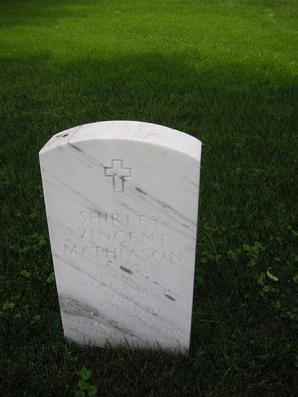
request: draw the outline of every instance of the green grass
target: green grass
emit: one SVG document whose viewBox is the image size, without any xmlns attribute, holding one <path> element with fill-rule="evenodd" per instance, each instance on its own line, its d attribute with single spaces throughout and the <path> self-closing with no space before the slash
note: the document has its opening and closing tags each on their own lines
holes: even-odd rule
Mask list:
<svg viewBox="0 0 298 397">
<path fill-rule="evenodd" d="M 297 340 L 298 235 L 297 118 L 297 56 L 298 6 L 295 0 L 150 0 L 74 0 L 40 1 L 2 0 L 0 6 L 1 130 L 0 143 L 1 244 L 0 369 L 2 396 L 72 396 L 78 389 L 83 366 L 93 371 L 88 383 L 97 386 L 99 397 L 168 396 L 255 396 L 293 397 L 297 388 L 298 355 Z M 189 357 L 173 356 L 165 353 L 104 349 L 81 349 L 63 340 L 45 216 L 37 152 L 53 134 L 79 124 L 110 119 L 140 120 L 157 123 L 185 131 L 199 138 L 204 144 L 203 151 L 197 257 L 191 347 Z M 268 269 L 278 280 L 271 279 Z"/>
</svg>

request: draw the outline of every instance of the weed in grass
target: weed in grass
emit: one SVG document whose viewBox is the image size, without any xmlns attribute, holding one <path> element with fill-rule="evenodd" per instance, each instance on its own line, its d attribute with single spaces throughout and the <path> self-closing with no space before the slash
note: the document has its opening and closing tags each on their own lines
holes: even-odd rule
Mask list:
<svg viewBox="0 0 298 397">
<path fill-rule="evenodd" d="M 92 397 L 96 396 L 97 392 L 97 387 L 91 383 L 92 370 L 91 372 L 91 370 L 86 368 L 87 367 L 83 367 L 79 373 L 80 377 L 78 384 L 78 389 L 75 394 L 76 397 Z"/>
</svg>

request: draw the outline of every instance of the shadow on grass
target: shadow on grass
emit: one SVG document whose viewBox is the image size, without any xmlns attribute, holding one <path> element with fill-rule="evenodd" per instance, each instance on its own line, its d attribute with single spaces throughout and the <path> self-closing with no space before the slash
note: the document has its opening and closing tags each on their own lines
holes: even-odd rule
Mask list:
<svg viewBox="0 0 298 397">
<path fill-rule="evenodd" d="M 30 172 L 36 183 L 39 179 L 37 152 L 52 134 L 71 127 L 89 122 L 118 119 L 147 121 L 172 127 L 194 135 L 203 142 L 202 183 L 202 204 L 209 221 L 214 224 L 225 224 L 229 227 L 243 228 L 245 235 L 267 232 L 265 217 L 274 224 L 279 223 L 286 216 L 290 224 L 294 219 L 289 207 L 295 206 L 296 196 L 294 184 L 297 179 L 294 171 L 297 144 L 296 133 L 296 119 L 297 86 L 284 69 L 277 73 L 272 65 L 209 64 L 197 56 L 197 65 L 189 67 L 190 54 L 178 54 L 170 58 L 157 53 L 147 53 L 137 56 L 102 59 L 83 59 L 70 63 L 60 63 L 46 53 L 33 57 L 0 60 L 3 72 L 2 125 L 5 131 L 1 138 L 2 142 L 3 159 L 11 171 L 18 169 L 18 174 L 14 178 L 26 177 Z"/>
</svg>

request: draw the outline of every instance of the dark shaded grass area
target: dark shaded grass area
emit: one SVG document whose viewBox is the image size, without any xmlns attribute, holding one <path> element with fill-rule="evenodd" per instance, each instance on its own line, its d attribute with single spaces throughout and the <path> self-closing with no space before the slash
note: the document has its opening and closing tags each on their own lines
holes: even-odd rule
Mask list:
<svg viewBox="0 0 298 397">
<path fill-rule="evenodd" d="M 1 378 L 0 394 L 8 396 L 71 396 L 78 386 L 78 372 L 84 365 L 93 371 L 92 381 L 98 388 L 98 396 L 294 396 L 297 389 L 297 281 L 297 176 L 297 82 L 286 68 L 265 62 L 240 62 L 224 59 L 220 62 L 207 62 L 198 51 L 174 51 L 166 54 L 151 50 L 136 54 L 119 50 L 119 54 L 83 57 L 77 61 L 54 58 L 49 51 L 1 57 L 1 143 L 0 147 L 1 219 L 1 297 Z M 51 135 L 66 128 L 92 121 L 117 119 L 138 120 L 157 123 L 185 131 L 199 138 L 204 143 L 203 152 L 197 255 L 191 349 L 188 357 L 157 352 L 148 352 L 108 349 L 82 349 L 63 341 L 56 290 L 51 278 L 52 266 L 38 162 L 38 152 Z M 38 15 L 33 15 L 22 23 L 34 24 Z M 268 269 L 279 279 L 275 282 L 266 273 Z"/>
</svg>

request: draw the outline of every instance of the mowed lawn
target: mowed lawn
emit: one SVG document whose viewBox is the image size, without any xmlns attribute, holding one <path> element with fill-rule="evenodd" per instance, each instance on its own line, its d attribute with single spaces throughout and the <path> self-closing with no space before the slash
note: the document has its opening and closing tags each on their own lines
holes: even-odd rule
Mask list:
<svg viewBox="0 0 298 397">
<path fill-rule="evenodd" d="M 92 0 L 2 0 L 0 7 L 1 132 L 0 139 L 1 228 L 0 311 L 0 396 L 72 396 L 87 385 L 79 379 L 88 378 L 89 394 L 101 397 L 168 396 L 216 396 L 293 397 L 297 391 L 298 353 L 297 347 L 298 233 L 297 93 L 298 7 L 296 0 Z M 54 133 L 83 123 L 116 119 L 137 120 L 162 124 L 194 135 L 203 142 L 200 204 L 191 347 L 189 356 L 150 352 L 109 349 L 82 349 L 65 341 L 62 331 L 46 222 L 38 158 L 38 151 Z M 93 372 L 81 371 L 85 367 Z"/>
</svg>

